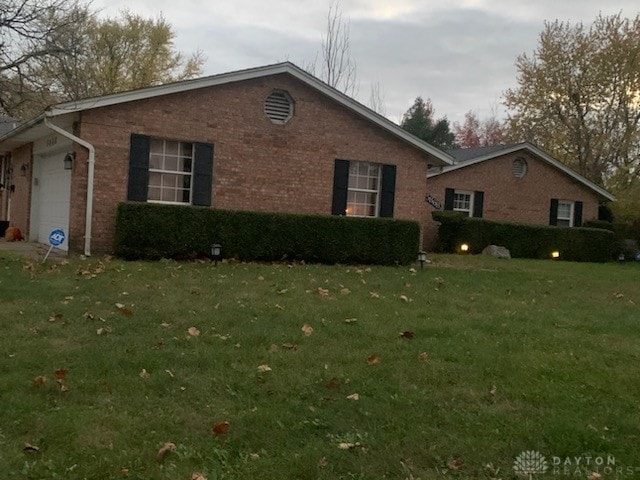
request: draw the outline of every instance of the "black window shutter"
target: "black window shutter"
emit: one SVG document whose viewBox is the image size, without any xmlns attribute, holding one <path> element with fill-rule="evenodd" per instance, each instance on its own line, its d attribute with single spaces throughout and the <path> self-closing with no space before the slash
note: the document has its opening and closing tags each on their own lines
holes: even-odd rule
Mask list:
<svg viewBox="0 0 640 480">
<path fill-rule="evenodd" d="M 484 192 L 480 191 L 476 191 L 474 192 L 474 196 L 473 217 L 475 217 L 482 218 L 483 214 L 483 210 Z"/>
<path fill-rule="evenodd" d="M 551 199 L 550 206 L 549 220 L 549 224 L 553 226 L 557 226 L 557 222 L 558 208 L 559 200 L 557 199 Z"/>
<path fill-rule="evenodd" d="M 348 187 L 349 177 L 349 161 L 336 159 L 334 169 L 333 194 L 331 215 L 345 215 L 347 206 Z"/>
<path fill-rule="evenodd" d="M 205 143 L 195 143 L 195 149 L 193 171 L 193 190 L 192 205 L 210 206 L 212 198 L 212 180 L 213 158 L 213 145 Z"/>
<path fill-rule="evenodd" d="M 381 192 L 380 207 L 380 217 L 393 217 L 395 193 L 396 177 L 396 165 L 383 165 L 382 170 Z"/>
<path fill-rule="evenodd" d="M 581 227 L 582 225 L 583 204 L 584 203 L 580 201 L 576 201 L 574 204 L 574 224 L 573 226 L 577 227 Z"/>
<path fill-rule="evenodd" d="M 135 134 L 131 134 L 130 143 L 129 175 L 128 182 L 128 193 L 127 198 L 131 201 L 139 201 L 146 202 L 148 198 L 148 176 L 150 143 L 150 137 L 143 135 Z"/>
<path fill-rule="evenodd" d="M 451 188 L 446 188 L 445 191 L 445 197 L 444 210 L 453 210 L 454 206 L 454 198 L 455 190 Z"/>
</svg>

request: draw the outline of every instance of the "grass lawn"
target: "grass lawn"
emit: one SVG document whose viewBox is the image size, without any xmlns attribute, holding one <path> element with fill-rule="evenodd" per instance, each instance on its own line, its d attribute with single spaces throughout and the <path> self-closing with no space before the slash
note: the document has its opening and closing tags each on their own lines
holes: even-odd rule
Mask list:
<svg viewBox="0 0 640 480">
<path fill-rule="evenodd" d="M 44 265 L 0 251 L 0 479 L 192 479 L 255 479 L 356 479 L 515 478 L 514 459 L 525 450 L 545 455 L 549 469 L 533 478 L 585 478 L 598 469 L 604 478 L 640 478 L 640 266 L 523 260 L 502 261 L 484 257 L 438 256 L 423 271 L 400 267 L 183 263 L 168 261 L 145 263 L 98 257 Z M 597 458 L 616 465 L 596 466 Z"/>
</svg>

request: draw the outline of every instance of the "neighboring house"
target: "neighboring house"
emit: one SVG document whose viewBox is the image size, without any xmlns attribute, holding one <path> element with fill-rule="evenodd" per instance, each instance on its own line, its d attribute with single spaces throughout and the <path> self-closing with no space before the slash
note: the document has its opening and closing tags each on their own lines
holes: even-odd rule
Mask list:
<svg viewBox="0 0 640 480">
<path fill-rule="evenodd" d="M 584 221 L 598 219 L 599 206 L 615 199 L 610 193 L 556 160 L 540 149 L 528 143 L 513 144 L 452 150 L 447 152 L 456 159 L 454 165 L 431 169 L 428 174 L 427 201 L 432 211 L 436 209 L 455 210 L 471 217 L 480 217 L 491 220 L 563 227 L 581 226 Z M 433 220 L 425 229 L 425 247 L 430 248 L 434 246 L 438 224 Z"/>
<path fill-rule="evenodd" d="M 50 232 L 61 227 L 67 234 L 63 249 L 110 251 L 112 247 L 117 204 L 127 200 L 147 202 L 208 206 L 227 209 L 410 219 L 426 225 L 428 212 L 422 201 L 427 193 L 427 168 L 452 165 L 452 157 L 402 130 L 395 124 L 288 62 L 52 106 L 38 117 L 19 126 L 0 139 L 0 151 L 13 173 L 9 209 L 5 205 L 0 215 L 22 230 L 30 240 L 46 243 Z"/>
</svg>

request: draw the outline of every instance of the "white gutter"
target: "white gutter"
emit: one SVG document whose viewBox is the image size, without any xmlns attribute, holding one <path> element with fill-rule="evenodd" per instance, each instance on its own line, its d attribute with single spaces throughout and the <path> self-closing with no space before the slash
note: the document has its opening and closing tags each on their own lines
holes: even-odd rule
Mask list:
<svg viewBox="0 0 640 480">
<path fill-rule="evenodd" d="M 87 193 L 86 204 L 85 227 L 85 232 L 84 255 L 91 256 L 90 246 L 91 248 L 92 220 L 93 200 L 94 178 L 95 152 L 93 145 L 86 141 L 49 122 L 48 118 L 45 115 L 44 120 L 45 125 L 52 130 L 67 138 L 84 147 L 89 151 L 88 164 Z"/>
</svg>

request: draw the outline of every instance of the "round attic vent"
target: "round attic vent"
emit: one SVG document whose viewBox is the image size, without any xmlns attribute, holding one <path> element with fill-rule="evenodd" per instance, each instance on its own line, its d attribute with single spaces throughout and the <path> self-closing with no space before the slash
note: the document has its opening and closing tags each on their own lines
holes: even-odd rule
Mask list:
<svg viewBox="0 0 640 480">
<path fill-rule="evenodd" d="M 266 98 L 264 104 L 264 110 L 266 115 L 273 123 L 280 124 L 286 123 L 293 115 L 293 110 L 294 108 L 293 101 L 289 94 L 285 91 L 273 90 Z"/>
<path fill-rule="evenodd" d="M 522 158 L 516 158 L 513 162 L 512 167 L 512 171 L 513 175 L 517 178 L 521 178 L 525 176 L 527 169 L 527 165 L 526 161 Z"/>
</svg>

